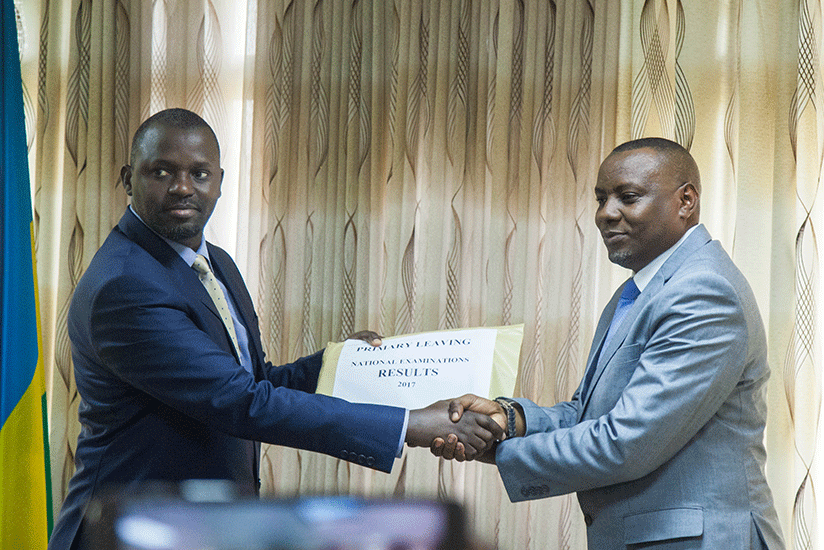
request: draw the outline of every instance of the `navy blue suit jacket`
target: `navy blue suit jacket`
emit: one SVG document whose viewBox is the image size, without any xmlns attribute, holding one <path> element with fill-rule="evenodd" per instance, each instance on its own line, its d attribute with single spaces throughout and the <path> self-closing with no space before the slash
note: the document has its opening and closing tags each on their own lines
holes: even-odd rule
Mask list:
<svg viewBox="0 0 824 550">
<path fill-rule="evenodd" d="M 187 479 L 225 479 L 256 491 L 258 486 L 259 441 L 330 454 L 387 472 L 391 470 L 401 435 L 405 411 L 399 408 L 352 403 L 314 393 L 321 365 L 321 351 L 278 368 L 265 360 L 254 306 L 236 265 L 224 250 L 208 244 L 210 259 L 217 277 L 224 283 L 249 334 L 253 373 L 240 366 L 227 332 L 197 274 L 180 256 L 128 209 L 93 259 L 75 291 L 69 311 L 68 324 L 77 389 L 81 397 L 79 416 L 82 426 L 75 457 L 76 469 L 48 548 L 69 549 L 76 539 L 88 501 L 108 485 L 127 486 L 153 480 L 175 482 Z"/>
</svg>

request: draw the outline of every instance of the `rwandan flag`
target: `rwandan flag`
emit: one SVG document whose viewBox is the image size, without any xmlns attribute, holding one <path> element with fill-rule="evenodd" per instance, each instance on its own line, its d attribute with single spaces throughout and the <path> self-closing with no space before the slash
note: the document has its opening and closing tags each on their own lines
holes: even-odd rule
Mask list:
<svg viewBox="0 0 824 550">
<path fill-rule="evenodd" d="M 40 336 L 33 249 L 32 212 L 20 65 L 15 14 L 13 0 L 2 0 L 2 43 L 0 109 L 0 549 L 46 549 L 51 520 L 51 511 L 49 477 L 44 366 L 39 353 Z"/>
</svg>

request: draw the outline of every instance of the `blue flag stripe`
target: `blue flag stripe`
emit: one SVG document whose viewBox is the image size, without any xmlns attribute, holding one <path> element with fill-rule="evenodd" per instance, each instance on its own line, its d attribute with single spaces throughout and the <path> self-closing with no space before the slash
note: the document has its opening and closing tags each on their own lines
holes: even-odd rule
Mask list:
<svg viewBox="0 0 824 550">
<path fill-rule="evenodd" d="M 17 28 L 13 2 L 3 0 L 2 74 L 2 127 L 0 131 L 0 148 L 2 152 L 0 163 L 0 242 L 2 246 L 0 257 L 0 363 L 0 428 L 3 424 L 33 380 L 38 357 L 31 237 L 31 202 L 22 93 L 22 85 L 17 38 Z"/>
</svg>

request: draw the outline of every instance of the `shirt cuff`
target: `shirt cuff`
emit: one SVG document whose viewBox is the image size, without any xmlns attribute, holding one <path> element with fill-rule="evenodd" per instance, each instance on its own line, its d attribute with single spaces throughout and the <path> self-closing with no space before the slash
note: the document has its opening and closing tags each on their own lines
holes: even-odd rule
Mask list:
<svg viewBox="0 0 824 550">
<path fill-rule="evenodd" d="M 406 408 L 405 413 L 404 421 L 400 435 L 400 440 L 398 445 L 396 454 L 396 458 L 401 458 L 403 450 L 408 426 L 409 414 L 409 410 Z"/>
</svg>

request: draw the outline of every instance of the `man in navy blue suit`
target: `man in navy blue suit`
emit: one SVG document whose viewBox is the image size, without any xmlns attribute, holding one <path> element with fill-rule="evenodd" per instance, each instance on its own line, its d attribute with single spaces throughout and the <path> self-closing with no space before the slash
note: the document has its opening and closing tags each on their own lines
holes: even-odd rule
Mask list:
<svg viewBox="0 0 824 550">
<path fill-rule="evenodd" d="M 74 292 L 68 319 L 76 384 L 81 398 L 79 416 L 82 426 L 75 457 L 76 469 L 48 548 L 53 549 L 83 548 L 82 521 L 89 501 L 108 485 L 128 489 L 146 481 L 176 482 L 191 479 L 227 479 L 252 492 L 258 491 L 259 441 L 325 453 L 388 473 L 405 442 L 411 446 L 429 446 L 435 435 L 454 432 L 445 401 L 417 410 L 348 402 L 314 393 L 321 365 L 322 351 L 277 368 L 265 360 L 254 306 L 236 265 L 225 251 L 205 241 L 202 233 L 220 195 L 223 176 L 217 139 L 209 125 L 193 112 L 173 108 L 154 115 L 141 125 L 133 139 L 130 163 L 121 172 L 122 183 L 133 201 L 91 262 Z M 503 433 L 500 427 L 486 415 L 472 413 L 457 431 L 470 454 L 483 452 Z M 222 298 L 212 297 L 192 265 L 205 263 Z M 352 336 L 380 345 L 380 336 L 365 330 Z"/>
</svg>

